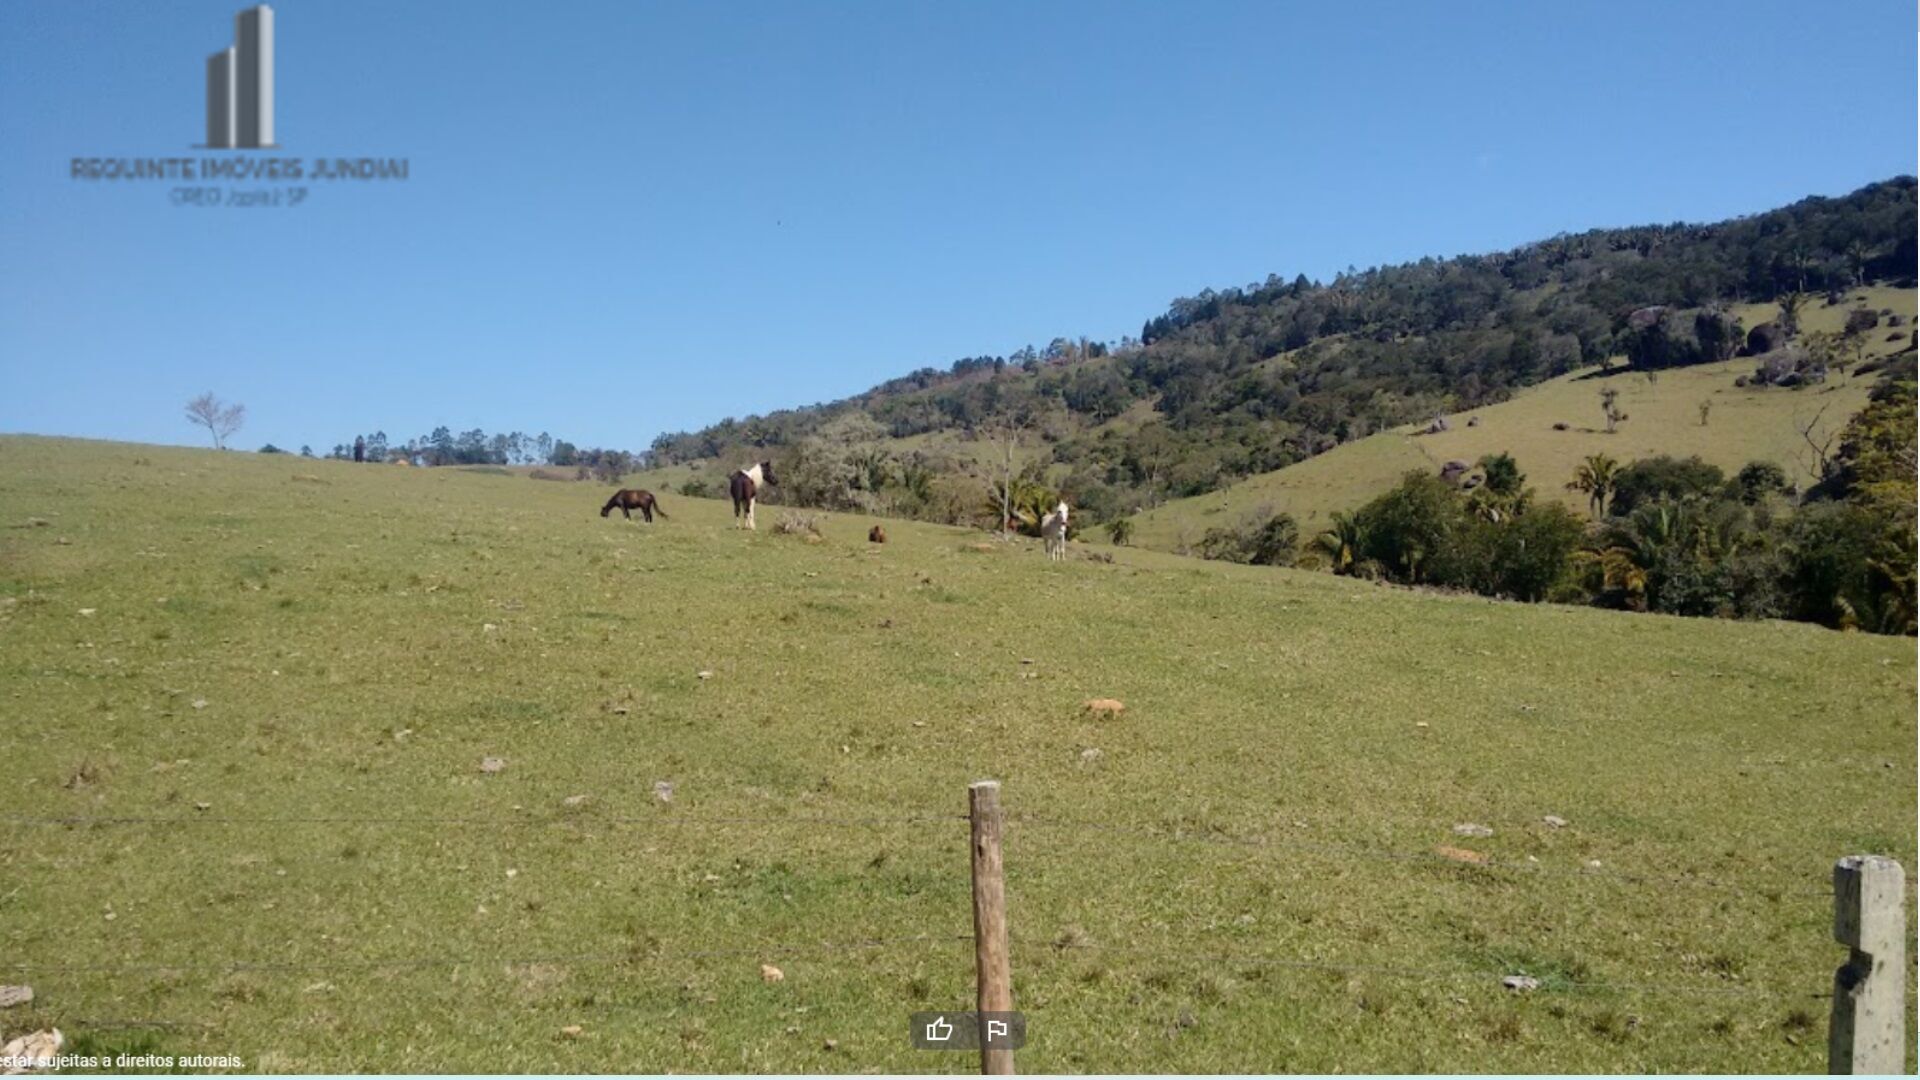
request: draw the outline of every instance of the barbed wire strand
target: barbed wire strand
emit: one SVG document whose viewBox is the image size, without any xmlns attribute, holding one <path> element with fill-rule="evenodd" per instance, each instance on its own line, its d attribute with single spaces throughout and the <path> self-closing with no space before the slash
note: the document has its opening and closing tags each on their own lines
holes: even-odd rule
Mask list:
<svg viewBox="0 0 1920 1080">
<path fill-rule="evenodd" d="M 1507 977 L 1529 974 L 1522 970 L 1499 972 L 1320 961 L 1258 953 L 1214 953 L 1176 946 L 1117 946 L 1086 942 L 1065 943 L 1015 939 L 1016 943 L 1043 950 L 1113 952 L 1137 955 L 1170 956 L 1211 965 L 1264 966 L 1347 974 L 1374 974 L 1414 979 L 1498 983 Z M 1798 993 L 1758 987 L 1731 986 L 1719 987 L 1571 979 L 1542 979 L 1538 990 L 1529 992 L 1571 990 L 1586 992 L 1608 992 L 1792 998 L 1804 996 Z M 1830 993 L 1806 993 L 1809 998 L 1830 997 Z"/>
<path fill-rule="evenodd" d="M 740 957 L 773 958 L 808 954 L 854 952 L 912 944 L 941 944 L 972 939 L 972 934 L 859 939 L 839 942 L 762 942 L 753 946 L 722 949 L 677 949 L 638 944 L 625 949 L 564 954 L 490 956 L 480 955 L 293 961 L 172 962 L 143 961 L 90 964 L 37 964 L 26 961 L 0 965 L 0 971 L 40 975 L 65 974 L 108 974 L 141 972 L 300 973 L 434 969 L 485 965 L 511 968 L 545 964 L 627 963 L 661 959 Z"/>
<path fill-rule="evenodd" d="M 330 815 L 297 816 L 173 815 L 69 815 L 0 817 L 0 824 L 14 827 L 229 826 L 269 825 L 495 827 L 676 825 L 680 826 L 718 825 L 864 827 L 964 822 L 965 813 L 880 816 L 765 816 L 709 815 L 668 812 L 652 815 L 601 815 L 590 813 L 484 817 L 422 817 Z M 1383 851 L 1358 845 L 1286 839 L 1264 836 L 1247 837 L 1017 814 L 1008 816 L 1008 824 L 1147 838 L 1169 842 L 1287 850 L 1391 862 L 1431 862 L 1454 866 L 1605 879 L 1644 885 L 1656 884 L 1783 897 L 1831 897 L 1832 889 L 1795 889 L 1757 887 L 1712 879 L 1628 872 L 1596 867 L 1565 867 L 1506 859 L 1463 860 L 1432 852 Z"/>
<path fill-rule="evenodd" d="M 1385 851 L 1351 844 L 1159 830 L 1143 826 L 1126 826 L 1021 815 L 1008 817 L 1009 823 L 1115 835 L 1144 836 L 1176 843 L 1196 843 L 1249 848 L 1298 851 L 1392 862 L 1429 862 L 1469 869 L 1502 869 L 1531 873 L 1611 879 L 1636 884 L 1665 884 L 1742 893 L 1776 893 L 1780 896 L 1831 897 L 1832 889 L 1773 889 L 1708 879 L 1623 872 L 1593 867 L 1560 867 L 1549 864 L 1496 859 L 1472 860 L 1452 858 L 1434 851 Z"/>
<path fill-rule="evenodd" d="M 648 816 L 610 816 L 584 812 L 576 814 L 485 817 L 419 817 L 332 815 L 312 816 L 159 815 L 108 816 L 104 815 L 26 816 L 0 817 L 0 825 L 23 827 L 74 826 L 102 827 L 123 826 L 248 825 L 401 825 L 488 827 L 615 824 L 813 825 L 855 827 L 938 822 L 947 823 L 969 820 L 965 814 L 883 816 L 879 817 L 757 816 L 712 816 L 670 811 Z"/>
</svg>

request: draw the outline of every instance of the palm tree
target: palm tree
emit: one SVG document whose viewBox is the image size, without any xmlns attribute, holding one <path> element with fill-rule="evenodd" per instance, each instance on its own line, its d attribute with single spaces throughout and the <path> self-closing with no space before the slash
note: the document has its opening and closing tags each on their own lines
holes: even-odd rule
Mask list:
<svg viewBox="0 0 1920 1080">
<path fill-rule="evenodd" d="M 1595 454 L 1586 458 L 1576 471 L 1573 480 L 1566 485 L 1567 489 L 1584 493 L 1588 496 L 1591 514 L 1597 518 L 1604 514 L 1606 503 L 1613 493 L 1619 470 L 1619 463 L 1606 454 Z"/>
<path fill-rule="evenodd" d="M 1331 517 L 1331 526 L 1316 538 L 1314 545 L 1329 556 L 1335 574 L 1347 574 L 1353 570 L 1364 542 L 1364 532 L 1361 525 L 1354 515 L 1346 512 L 1334 512 Z"/>
</svg>

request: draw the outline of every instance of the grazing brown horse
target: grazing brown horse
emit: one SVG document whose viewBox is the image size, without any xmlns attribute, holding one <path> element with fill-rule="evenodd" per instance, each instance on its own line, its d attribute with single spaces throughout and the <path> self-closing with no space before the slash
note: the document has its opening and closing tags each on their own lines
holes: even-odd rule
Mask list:
<svg viewBox="0 0 1920 1080">
<path fill-rule="evenodd" d="M 883 527 L 876 524 L 870 530 L 868 538 L 871 543 L 880 544 L 884 544 L 887 540 L 887 536 Z"/>
<path fill-rule="evenodd" d="M 770 462 L 764 461 L 749 468 L 735 471 L 730 477 L 729 488 L 736 519 L 744 518 L 744 528 L 755 529 L 754 508 L 761 484 L 773 485 L 777 484 Z"/>
<path fill-rule="evenodd" d="M 656 510 L 664 520 L 669 517 L 652 493 L 643 489 L 621 489 L 609 499 L 600 512 L 602 517 L 607 517 L 614 508 L 620 508 L 627 519 L 631 520 L 633 510 L 639 510 L 643 515 L 646 522 L 651 523 Z"/>
</svg>

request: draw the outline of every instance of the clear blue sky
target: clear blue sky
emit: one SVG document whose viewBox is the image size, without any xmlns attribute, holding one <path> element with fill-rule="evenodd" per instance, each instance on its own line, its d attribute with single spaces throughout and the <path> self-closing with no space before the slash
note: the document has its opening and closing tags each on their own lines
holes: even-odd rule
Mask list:
<svg viewBox="0 0 1920 1080">
<path fill-rule="evenodd" d="M 1825 16 L 1804 3 L 975 3 L 278 1 L 278 129 L 284 156 L 405 156 L 406 183 L 321 186 L 293 210 L 171 207 L 168 183 L 80 183 L 67 178 L 72 156 L 186 155 L 203 134 L 203 58 L 229 41 L 237 0 L 166 3 L 11 0 L 0 6 L 0 430 L 196 443 L 179 406 L 204 389 L 250 406 L 240 446 L 331 444 L 377 427 L 400 439 L 435 427 L 544 430 L 580 443 L 642 449 L 657 432 L 842 396 L 912 369 L 1074 334 L 1114 340 L 1200 288 L 1502 247 L 1587 226 L 1723 218 L 1916 170 L 1916 15 L 1910 1 L 1850 4 Z"/>
</svg>

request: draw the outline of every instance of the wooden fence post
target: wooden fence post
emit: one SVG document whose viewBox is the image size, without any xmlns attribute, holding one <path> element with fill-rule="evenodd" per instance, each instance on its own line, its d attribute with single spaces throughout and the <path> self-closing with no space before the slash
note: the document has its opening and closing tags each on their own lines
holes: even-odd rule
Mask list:
<svg viewBox="0 0 1920 1080">
<path fill-rule="evenodd" d="M 981 1073 L 1011 1075 L 1015 1071 L 1011 1049 L 989 1049 L 984 1016 L 989 1013 L 1007 1013 L 1013 1010 L 1006 917 L 1001 838 L 1003 817 L 999 801 L 1000 783 L 991 780 L 975 782 L 968 788 L 971 829 L 971 857 L 977 976 L 977 1010 L 980 1015 Z"/>
<path fill-rule="evenodd" d="M 1896 860 L 1867 855 L 1841 858 L 1833 869 L 1835 938 L 1851 950 L 1848 962 L 1836 970 L 1829 1038 L 1829 1072 L 1833 1074 L 1897 1074 L 1905 1071 L 1906 980 L 1904 870 Z"/>
</svg>

